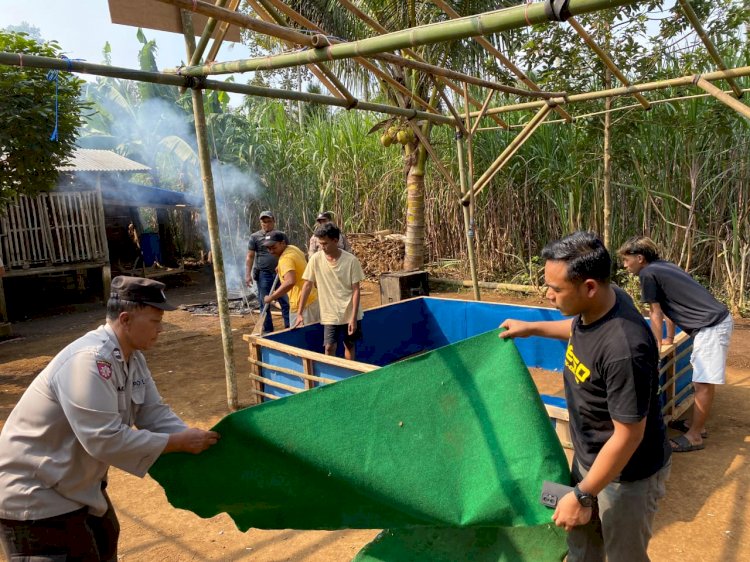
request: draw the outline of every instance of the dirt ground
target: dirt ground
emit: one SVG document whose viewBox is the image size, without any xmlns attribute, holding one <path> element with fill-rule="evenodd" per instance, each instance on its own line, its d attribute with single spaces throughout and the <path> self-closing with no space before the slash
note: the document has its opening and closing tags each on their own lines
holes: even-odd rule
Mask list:
<svg viewBox="0 0 750 562">
<path fill-rule="evenodd" d="M 718 389 L 706 450 L 675 456 L 667 494 L 657 515 L 650 553 L 654 561 L 697 562 L 750 560 L 750 473 L 748 459 L 750 442 L 750 322 L 738 319 L 730 349 L 727 386 Z M 238 532 L 228 515 L 221 515 L 208 520 L 170 506 L 160 486 L 148 477 L 141 480 L 113 468 L 110 473 L 109 491 L 121 522 L 120 561 L 298 561 L 335 562 L 348 560 L 379 531 L 355 530 L 328 532 L 282 530 Z M 216 317 L 194 316 L 180 310 L 165 314 L 165 329 L 157 346 L 146 355 L 163 398 L 189 424 L 207 429 L 228 413 L 219 323 Z M 13 324 L 13 331 L 20 338 L 0 343 L 0 424 L 4 421 L 30 381 L 62 347 L 103 321 L 104 311 L 102 305 L 88 305 L 60 314 Z M 247 348 L 241 334 L 250 332 L 255 322 L 254 316 L 233 317 L 234 355 L 241 403 L 249 404 Z M 204 302 L 213 299 L 213 284 L 204 271 L 185 277 L 181 285 L 168 290 L 169 299 L 177 304 Z M 544 305 L 543 298 L 523 298 L 484 292 L 484 300 Z M 364 288 L 364 304 L 368 308 L 379 304 L 379 286 L 369 283 Z M 470 298 L 468 291 L 440 294 L 450 298 Z"/>
</svg>

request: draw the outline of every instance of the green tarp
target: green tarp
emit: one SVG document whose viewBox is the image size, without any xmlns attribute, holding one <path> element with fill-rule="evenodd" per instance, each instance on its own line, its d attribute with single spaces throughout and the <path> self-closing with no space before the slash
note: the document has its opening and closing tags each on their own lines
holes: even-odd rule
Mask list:
<svg viewBox="0 0 750 562">
<path fill-rule="evenodd" d="M 542 480 L 569 482 L 567 461 L 532 380 L 513 342 L 498 339 L 496 330 L 368 373 L 228 415 L 213 428 L 223 436 L 217 445 L 200 455 L 174 454 L 162 456 L 149 472 L 164 488 L 171 504 L 207 518 L 226 511 L 240 528 L 297 529 L 388 528 L 404 545 L 413 539 L 415 531 L 403 535 L 395 530 L 417 527 L 443 528 L 535 526 L 551 522 L 551 511 L 538 503 Z"/>
</svg>

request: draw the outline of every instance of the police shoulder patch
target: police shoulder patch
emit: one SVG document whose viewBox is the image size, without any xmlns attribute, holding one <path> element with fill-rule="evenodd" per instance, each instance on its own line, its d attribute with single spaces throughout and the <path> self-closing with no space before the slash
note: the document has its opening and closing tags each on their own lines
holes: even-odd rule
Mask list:
<svg viewBox="0 0 750 562">
<path fill-rule="evenodd" d="M 96 362 L 99 375 L 103 380 L 109 380 L 112 376 L 112 366 L 109 362 L 100 360 Z"/>
</svg>

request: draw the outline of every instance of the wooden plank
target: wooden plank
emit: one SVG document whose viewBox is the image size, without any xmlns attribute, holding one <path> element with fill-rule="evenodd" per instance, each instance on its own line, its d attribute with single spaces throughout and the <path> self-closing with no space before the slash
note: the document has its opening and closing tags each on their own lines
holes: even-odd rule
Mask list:
<svg viewBox="0 0 750 562">
<path fill-rule="evenodd" d="M 262 370 L 260 365 L 262 357 L 262 350 L 260 346 L 255 343 L 250 343 L 250 351 L 255 357 L 256 362 L 251 368 L 252 372 L 250 373 L 258 376 L 262 376 Z M 256 380 L 251 381 L 251 389 L 258 392 L 262 392 L 263 386 Z M 258 398 L 256 393 L 257 403 L 261 403 L 263 401 Z"/>
<path fill-rule="evenodd" d="M 43 266 L 31 268 L 21 269 L 6 270 L 5 278 L 14 277 L 19 277 L 51 273 L 57 273 L 67 271 L 73 271 L 77 269 L 88 269 L 101 267 L 106 264 L 101 260 L 97 262 L 82 263 L 76 264 L 60 264 L 49 266 Z"/>
<path fill-rule="evenodd" d="M 689 409 L 693 406 L 694 402 L 694 395 L 692 394 L 687 396 L 684 400 L 675 406 L 673 412 L 674 420 L 680 417 Z"/>
<path fill-rule="evenodd" d="M 61 262 L 64 254 L 56 206 L 57 202 L 57 197 L 53 195 L 50 195 L 48 203 L 54 226 L 54 232 L 53 239 L 56 239 L 58 252 L 56 256 L 53 256 L 53 263 L 57 263 Z"/>
<path fill-rule="evenodd" d="M 315 379 L 314 371 L 314 364 L 312 360 L 308 358 L 302 358 L 303 366 L 305 373 L 304 381 L 305 389 L 309 389 L 314 387 L 314 383 Z"/>
<path fill-rule="evenodd" d="M 150 0 L 109 0 L 110 15 L 112 23 L 158 30 L 182 34 L 183 32 L 179 8 L 175 6 L 164 4 Z M 203 30 L 208 20 L 207 16 L 195 13 L 190 14 L 197 37 L 201 35 L 199 30 Z M 241 39 L 239 27 L 233 24 L 228 27 L 224 40 L 239 43 Z M 219 33 L 218 25 L 212 34 L 212 38 L 216 38 Z"/>
<path fill-rule="evenodd" d="M 295 394 L 305 391 L 303 389 L 289 385 L 276 381 L 263 377 L 258 376 L 251 373 L 249 376 L 251 380 L 261 382 L 266 385 L 281 389 Z"/>
<path fill-rule="evenodd" d="M 255 406 L 262 403 L 261 397 L 262 397 L 274 400 L 281 398 L 271 394 L 252 388 L 250 390 L 256 398 Z"/>
<path fill-rule="evenodd" d="M 330 384 L 338 381 L 335 380 L 305 373 L 298 372 L 291 369 L 273 365 L 253 358 L 254 357 L 248 357 L 248 361 L 254 366 L 268 369 L 289 375 L 297 377 L 306 382 L 321 382 L 325 384 Z M 304 361 L 309 361 L 312 365 L 312 360 L 308 359 L 304 359 Z M 263 377 L 264 381 L 268 377 Z"/>
<path fill-rule="evenodd" d="M 49 199 L 47 193 L 41 193 L 38 197 L 40 208 L 40 217 L 44 235 L 45 255 L 46 253 L 45 261 L 48 266 L 54 262 L 54 244 L 49 217 Z"/>
<path fill-rule="evenodd" d="M 242 336 L 245 341 L 254 341 L 260 346 L 284 352 L 296 357 L 308 358 L 318 362 L 332 365 L 361 372 L 369 372 L 380 368 L 379 366 L 349 360 L 303 349 L 271 340 L 260 336 L 254 336 L 250 334 L 246 334 Z"/>
</svg>

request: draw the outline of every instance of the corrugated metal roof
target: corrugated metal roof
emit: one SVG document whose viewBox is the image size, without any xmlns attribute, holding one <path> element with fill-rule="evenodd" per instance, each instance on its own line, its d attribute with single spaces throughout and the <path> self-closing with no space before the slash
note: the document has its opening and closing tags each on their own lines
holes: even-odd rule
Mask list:
<svg viewBox="0 0 750 562">
<path fill-rule="evenodd" d="M 91 172 L 95 171 L 108 172 L 141 172 L 150 171 L 149 167 L 119 155 L 114 152 L 106 150 L 87 149 L 77 148 L 71 157 L 70 164 L 60 167 L 59 170 L 63 172 Z"/>
</svg>

